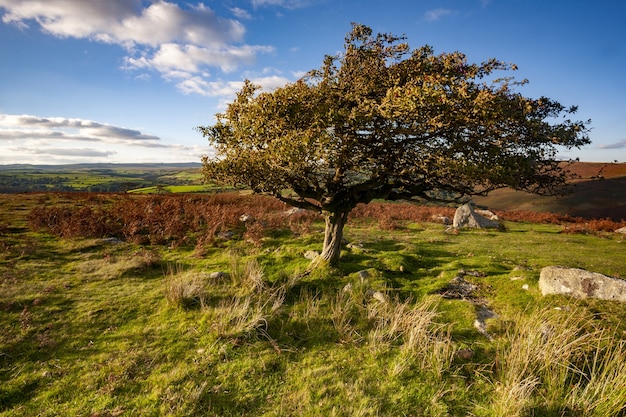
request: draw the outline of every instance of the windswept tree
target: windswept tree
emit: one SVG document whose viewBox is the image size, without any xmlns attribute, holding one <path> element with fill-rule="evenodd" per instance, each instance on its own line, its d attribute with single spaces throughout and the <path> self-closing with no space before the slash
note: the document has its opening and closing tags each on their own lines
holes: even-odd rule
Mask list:
<svg viewBox="0 0 626 417">
<path fill-rule="evenodd" d="M 216 124 L 198 128 L 216 150 L 216 158 L 203 157 L 203 172 L 207 180 L 251 188 L 255 192 L 273 196 L 289 205 L 318 212 L 324 217 L 326 225 L 323 250 L 318 260 L 333 264 L 339 259 L 343 228 L 352 209 L 359 203 L 368 203 L 374 199 L 397 200 L 457 200 L 463 196 L 483 195 L 495 189 L 506 187 L 542 194 L 555 194 L 566 183 L 569 173 L 556 158 L 559 149 L 577 148 L 589 143 L 587 122 L 570 120 L 577 107 L 567 108 L 550 98 L 528 99 L 513 90 L 527 81 L 518 82 L 512 77 L 495 77 L 495 71 L 511 72 L 517 67 L 492 58 L 480 64 L 468 63 L 464 54 L 458 52 L 436 55 L 429 45 L 411 51 L 404 38 L 388 34 L 373 35 L 369 27 L 355 23 L 346 38 L 344 52 L 336 56 L 326 56 L 320 69 L 313 70 L 299 80 L 270 92 L 262 92 L 248 81 L 223 113 L 218 114 Z"/>
</svg>

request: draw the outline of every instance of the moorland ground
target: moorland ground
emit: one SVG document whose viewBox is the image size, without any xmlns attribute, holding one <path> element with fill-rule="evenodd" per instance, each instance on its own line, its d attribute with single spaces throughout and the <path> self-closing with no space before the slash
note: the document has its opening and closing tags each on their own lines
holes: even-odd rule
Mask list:
<svg viewBox="0 0 626 417">
<path fill-rule="evenodd" d="M 309 263 L 304 254 L 321 249 L 324 222 L 309 213 L 285 213 L 287 208 L 270 199 L 240 194 L 145 196 L 117 194 L 0 194 L 0 416 L 56 416 L 60 415 L 289 416 L 398 416 L 615 416 L 626 415 L 626 315 L 622 304 L 595 300 L 574 300 L 559 296 L 542 297 L 537 285 L 540 269 L 551 264 L 576 267 L 625 278 L 624 237 L 611 231 L 625 223 L 526 213 L 500 213 L 507 230 L 450 230 L 433 220 L 433 215 L 451 216 L 453 208 L 374 203 L 356 208 L 345 230 L 346 241 L 339 267 L 303 274 Z M 445 297 L 450 281 L 459 276 L 474 287 L 460 297 Z M 482 308 L 494 312 L 478 328 L 474 325 Z"/>
</svg>

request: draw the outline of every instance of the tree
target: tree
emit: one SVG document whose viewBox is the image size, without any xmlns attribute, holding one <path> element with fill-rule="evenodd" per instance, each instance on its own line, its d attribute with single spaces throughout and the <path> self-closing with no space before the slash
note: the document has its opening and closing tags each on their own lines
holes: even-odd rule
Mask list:
<svg viewBox="0 0 626 417">
<path fill-rule="evenodd" d="M 514 71 L 516 66 L 492 59 L 480 64 L 469 64 L 465 56 L 458 52 L 436 55 L 428 45 L 411 51 L 404 38 L 388 34 L 373 35 L 369 27 L 353 23 L 352 31 L 346 36 L 345 51 L 338 56 L 326 56 L 320 69 L 313 70 L 297 81 L 270 92 L 260 92 L 258 87 L 247 81 L 225 112 L 217 115 L 216 125 L 197 128 L 216 150 L 216 158 L 203 157 L 203 172 L 207 180 L 249 187 L 255 192 L 271 195 L 290 205 L 319 212 L 325 219 L 326 227 L 322 252 L 319 259 L 334 265 L 339 258 L 343 229 L 351 210 L 359 203 L 368 203 L 374 199 L 397 200 L 457 200 L 462 196 L 483 195 L 495 189 L 506 187 L 542 194 L 556 194 L 569 178 L 569 171 L 556 158 L 559 147 L 577 148 L 589 143 L 587 123 L 567 118 L 577 111 L 548 98 L 530 99 L 514 91 L 514 87 L 526 84 L 511 77 L 495 78 L 494 71 Z"/>
</svg>

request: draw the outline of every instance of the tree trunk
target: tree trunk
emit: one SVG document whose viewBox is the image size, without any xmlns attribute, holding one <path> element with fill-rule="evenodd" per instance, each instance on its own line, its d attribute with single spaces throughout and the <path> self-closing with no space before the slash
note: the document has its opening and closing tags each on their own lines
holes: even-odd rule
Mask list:
<svg viewBox="0 0 626 417">
<path fill-rule="evenodd" d="M 339 260 L 344 226 L 347 221 L 349 212 L 324 212 L 323 214 L 325 218 L 325 233 L 323 250 L 317 261 L 322 261 L 330 265 L 336 265 Z"/>
</svg>

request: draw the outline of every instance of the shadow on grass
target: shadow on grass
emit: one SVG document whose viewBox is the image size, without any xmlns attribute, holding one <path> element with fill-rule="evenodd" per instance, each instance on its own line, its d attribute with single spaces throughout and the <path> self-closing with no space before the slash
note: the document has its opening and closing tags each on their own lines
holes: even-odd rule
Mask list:
<svg viewBox="0 0 626 417">
<path fill-rule="evenodd" d="M 0 386 L 0 412 L 8 410 L 19 404 L 29 400 L 37 394 L 37 390 L 41 384 L 40 384 L 39 380 L 34 380 L 25 383 L 18 387 L 12 387 L 8 389 Z"/>
</svg>

